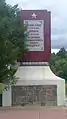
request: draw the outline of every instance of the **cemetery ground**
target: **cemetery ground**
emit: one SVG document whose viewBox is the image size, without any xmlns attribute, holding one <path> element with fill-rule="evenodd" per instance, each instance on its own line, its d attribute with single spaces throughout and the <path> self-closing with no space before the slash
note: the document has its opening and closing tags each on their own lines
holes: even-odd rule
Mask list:
<svg viewBox="0 0 67 119">
<path fill-rule="evenodd" d="M 67 108 L 65 107 L 13 107 L 9 108 L 0 108 L 0 119 L 67 119 Z"/>
</svg>

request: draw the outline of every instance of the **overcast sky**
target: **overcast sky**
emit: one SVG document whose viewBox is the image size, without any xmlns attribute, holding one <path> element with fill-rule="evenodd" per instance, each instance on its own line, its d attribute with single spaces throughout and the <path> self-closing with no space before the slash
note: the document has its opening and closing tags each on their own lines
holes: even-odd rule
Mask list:
<svg viewBox="0 0 67 119">
<path fill-rule="evenodd" d="M 20 7 L 23 9 L 46 9 L 50 10 L 52 14 L 51 13 L 52 17 L 52 27 L 51 25 L 52 29 L 52 48 L 59 48 L 63 47 L 67 48 L 67 0 L 7 0 L 8 3 L 12 5 L 17 4 L 19 4 L 19 8 Z"/>
</svg>

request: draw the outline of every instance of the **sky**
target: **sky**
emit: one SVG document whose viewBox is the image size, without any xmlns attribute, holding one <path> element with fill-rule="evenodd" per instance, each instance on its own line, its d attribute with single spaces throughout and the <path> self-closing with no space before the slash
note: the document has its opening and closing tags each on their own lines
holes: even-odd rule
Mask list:
<svg viewBox="0 0 67 119">
<path fill-rule="evenodd" d="M 39 10 L 44 9 L 46 9 L 50 11 L 51 11 L 51 32 L 52 30 L 51 34 L 52 48 L 53 49 L 60 49 L 61 47 L 65 47 L 67 50 L 67 0 L 6 0 L 8 4 L 14 5 L 17 4 L 19 5 L 19 7 L 25 10 L 30 9 L 41 9 Z"/>
</svg>

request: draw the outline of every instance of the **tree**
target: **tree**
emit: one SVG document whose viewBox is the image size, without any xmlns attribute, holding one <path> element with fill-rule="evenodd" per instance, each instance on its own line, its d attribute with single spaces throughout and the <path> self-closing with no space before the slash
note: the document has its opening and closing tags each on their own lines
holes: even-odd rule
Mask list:
<svg viewBox="0 0 67 119">
<path fill-rule="evenodd" d="M 60 77 L 65 79 L 66 83 L 67 81 L 67 51 L 63 48 L 61 48 L 57 54 L 54 54 L 53 52 L 52 57 L 49 63 L 52 70 L 56 75 Z"/>
<path fill-rule="evenodd" d="M 66 51 L 64 47 L 62 47 L 57 54 L 59 56 L 62 58 L 65 58 L 66 56 Z"/>
<path fill-rule="evenodd" d="M 67 81 L 67 61 L 65 59 L 61 59 L 55 62 L 55 64 L 56 74 L 62 78 L 66 79 Z"/>
<path fill-rule="evenodd" d="M 26 27 L 22 24 L 21 26 L 20 21 L 20 11 L 18 7 L 18 5 L 14 5 L 13 7 L 7 4 L 5 0 L 0 0 L 0 83 L 3 83 L 8 85 L 12 84 L 11 85 L 15 83 L 16 79 L 15 79 L 14 75 L 17 69 L 17 67 L 15 67 L 15 65 L 16 63 L 14 62 L 18 60 L 19 57 L 19 59 L 23 57 L 24 53 L 27 51 L 26 48 L 26 35 L 27 37 L 26 31 Z"/>
</svg>

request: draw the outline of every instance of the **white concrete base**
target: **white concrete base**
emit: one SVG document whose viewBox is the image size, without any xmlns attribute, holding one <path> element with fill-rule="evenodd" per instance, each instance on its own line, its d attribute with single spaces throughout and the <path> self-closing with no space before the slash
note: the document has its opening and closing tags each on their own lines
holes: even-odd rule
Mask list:
<svg viewBox="0 0 67 119">
<path fill-rule="evenodd" d="M 9 90 L 6 91 L 6 89 L 3 93 L 2 100 L 2 106 L 6 106 L 10 107 L 11 105 L 11 101 L 12 103 L 11 98 L 11 88 L 10 86 Z"/>
<path fill-rule="evenodd" d="M 57 85 L 57 106 L 63 106 L 64 105 L 65 97 L 65 80 L 61 78 L 56 76 L 57 75 L 54 75 L 49 66 L 20 66 L 17 71 L 15 75 L 16 75 L 17 78 L 18 76 L 18 80 L 16 85 Z M 12 101 L 11 100 L 11 87 L 10 90 L 7 91 L 3 93 L 3 106 L 11 106 Z"/>
</svg>

